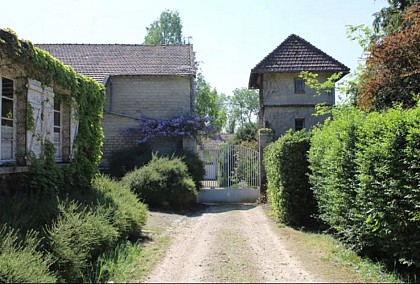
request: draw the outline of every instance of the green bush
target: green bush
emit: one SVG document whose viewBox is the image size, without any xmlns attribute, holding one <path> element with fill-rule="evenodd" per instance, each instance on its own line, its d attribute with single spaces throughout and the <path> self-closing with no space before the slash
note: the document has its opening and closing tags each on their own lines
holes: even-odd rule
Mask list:
<svg viewBox="0 0 420 284">
<path fill-rule="evenodd" d="M 311 143 L 310 158 L 312 173 L 310 178 L 319 207 L 321 219 L 333 227 L 343 239 L 370 256 L 387 260 L 390 265 L 400 264 L 409 267 L 420 266 L 420 221 L 418 217 L 420 200 L 420 108 L 405 110 L 395 108 L 382 113 L 375 112 L 364 114 L 358 110 L 348 107 L 335 111 L 332 121 L 326 123 L 324 127 L 314 131 Z"/>
<path fill-rule="evenodd" d="M 319 214 L 319 218 L 341 234 L 346 234 L 349 228 L 349 222 L 358 214 L 355 205 L 356 190 L 358 185 L 355 176 L 357 169 L 355 161 L 356 151 L 356 144 L 358 140 L 357 130 L 359 126 L 363 123 L 364 115 L 359 111 L 351 107 L 344 107 L 333 112 L 333 120 L 327 120 L 323 127 L 313 129 L 309 154 L 309 158 L 311 174 L 309 179 L 318 205 Z M 349 234 L 346 238 L 353 238 Z M 358 244 L 357 239 L 353 243 Z"/>
<path fill-rule="evenodd" d="M 153 153 L 147 146 L 138 146 L 138 147 L 116 151 L 112 153 L 109 162 L 109 174 L 116 178 L 122 178 L 125 174 L 134 170 L 134 169 L 142 167 L 151 161 Z M 196 186 L 197 191 L 201 188 L 201 183 L 205 174 L 204 164 L 195 153 L 187 151 L 178 151 L 172 154 L 155 154 L 161 157 L 170 157 L 174 156 L 182 158 L 182 159 L 187 166 L 189 172 Z"/>
<path fill-rule="evenodd" d="M 316 213 L 316 203 L 309 185 L 308 176 L 309 170 L 307 153 L 309 149 L 310 133 L 305 131 L 293 132 L 289 131 L 275 142 L 269 145 L 266 149 L 264 155 L 264 164 L 267 174 L 268 190 L 268 198 L 276 214 L 280 221 L 288 225 L 299 226 L 309 225 L 313 220 L 312 216 Z"/>
<path fill-rule="evenodd" d="M 106 207 L 98 205 L 94 208 L 83 206 L 74 202 L 64 202 L 59 205 L 60 214 L 58 218 L 51 226 L 46 229 L 49 250 L 55 259 L 54 268 L 64 280 L 72 282 L 75 281 L 82 281 L 84 270 L 90 266 L 102 252 L 117 244 L 118 234 L 117 228 L 112 225 L 112 210 Z"/>
<path fill-rule="evenodd" d="M 152 157 L 152 152 L 148 147 L 144 146 L 139 146 L 133 148 L 114 151 L 111 155 L 109 159 L 109 174 L 116 178 L 122 178 L 126 173 L 138 168 L 142 167 L 150 161 Z"/>
<path fill-rule="evenodd" d="M 99 176 L 93 180 L 92 185 L 93 189 L 99 191 L 106 198 L 106 202 L 111 207 L 113 211 L 111 215 L 113 224 L 118 228 L 120 238 L 124 238 L 130 236 L 140 236 L 141 231 L 147 220 L 147 206 L 139 201 L 137 197 L 130 189 L 119 182 L 113 180 L 106 176 Z"/>
<path fill-rule="evenodd" d="M 37 250 L 39 243 L 39 239 L 36 233 L 33 230 L 27 233 L 23 240 L 19 240 L 18 233 L 14 230 L 4 225 L 0 227 L 0 283 L 48 283 L 57 282 L 56 276 L 48 270 L 52 263 L 52 258 L 47 254 L 43 254 Z"/>
<path fill-rule="evenodd" d="M 7 224 L 11 227 L 24 233 L 30 230 L 42 231 L 42 228 L 47 224 L 51 223 L 56 217 L 58 213 L 57 204 L 58 206 L 58 200 L 56 196 L 42 196 L 36 194 L 19 192 L 7 202 L 1 204 L 0 209 L 0 224 Z"/>
<path fill-rule="evenodd" d="M 187 206 L 196 200 L 197 193 L 195 189 L 195 185 L 188 172 L 187 166 L 182 161 L 180 158 L 158 157 L 154 155 L 151 161 L 146 166 L 129 173 L 123 177 L 122 182 L 126 185 L 133 191 L 137 193 L 140 199 L 151 206 L 161 206 L 167 201 L 171 207 L 181 208 Z"/>
<path fill-rule="evenodd" d="M 204 162 L 195 154 L 190 152 L 184 151 L 180 151 L 175 154 L 176 156 L 181 158 L 182 160 L 186 165 L 189 173 L 195 184 L 196 189 L 198 190 L 200 189 L 202 185 L 202 181 L 204 180 L 205 171 Z"/>
</svg>

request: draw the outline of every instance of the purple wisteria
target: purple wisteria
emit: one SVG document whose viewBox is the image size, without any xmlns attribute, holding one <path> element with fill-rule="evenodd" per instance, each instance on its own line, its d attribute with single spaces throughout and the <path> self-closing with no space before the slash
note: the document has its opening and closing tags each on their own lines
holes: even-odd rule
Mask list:
<svg viewBox="0 0 420 284">
<path fill-rule="evenodd" d="M 187 137 L 193 139 L 199 136 L 209 136 L 217 132 L 219 128 L 210 124 L 214 120 L 209 117 L 203 117 L 187 115 L 179 115 L 181 116 L 176 116 L 168 120 L 160 119 L 153 119 L 145 117 L 139 118 L 139 125 L 136 127 L 126 129 L 121 132 L 121 135 L 126 136 L 131 136 L 137 138 L 139 144 L 144 143 L 155 137 Z"/>
</svg>

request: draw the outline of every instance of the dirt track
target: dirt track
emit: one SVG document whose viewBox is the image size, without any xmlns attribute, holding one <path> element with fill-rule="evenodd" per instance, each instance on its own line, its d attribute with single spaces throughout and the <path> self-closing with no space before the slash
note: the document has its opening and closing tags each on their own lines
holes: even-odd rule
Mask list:
<svg viewBox="0 0 420 284">
<path fill-rule="evenodd" d="M 176 220 L 173 226 L 173 240 L 164 258 L 155 268 L 145 280 L 147 282 L 318 282 L 322 280 L 306 271 L 297 259 L 285 246 L 282 239 L 288 237 L 277 234 L 275 225 L 266 215 L 262 206 L 244 205 L 224 205 L 210 206 L 192 216 L 183 216 Z"/>
</svg>

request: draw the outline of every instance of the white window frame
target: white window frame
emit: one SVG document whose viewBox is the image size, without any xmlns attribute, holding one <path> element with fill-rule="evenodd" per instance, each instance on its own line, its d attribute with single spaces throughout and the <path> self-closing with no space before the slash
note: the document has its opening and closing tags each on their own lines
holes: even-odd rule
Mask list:
<svg viewBox="0 0 420 284">
<path fill-rule="evenodd" d="M 9 162 L 15 162 L 15 158 L 16 138 L 16 105 L 15 100 L 16 102 L 15 89 L 15 81 L 11 79 L 4 77 L 0 75 L 0 164 L 6 163 Z M 3 118 L 2 113 L 3 93 L 2 95 L 3 87 L 3 78 L 10 80 L 13 84 L 13 91 L 12 100 L 8 97 L 4 97 L 4 98 L 12 101 L 12 113 L 13 111 L 12 124 L 12 156 L 11 158 L 3 159 L 2 146 L 2 129 L 3 127 L 2 122 Z"/>
<path fill-rule="evenodd" d="M 56 150 L 55 155 L 55 159 L 58 163 L 59 162 L 63 160 L 62 149 L 63 141 L 63 104 L 59 102 L 59 110 L 56 110 L 55 106 L 55 102 L 54 100 L 53 109 L 53 143 Z M 57 127 L 59 129 L 59 142 L 55 142 L 55 131 Z M 57 126 L 55 124 L 55 114 L 59 112 L 59 119 L 60 124 Z"/>
</svg>

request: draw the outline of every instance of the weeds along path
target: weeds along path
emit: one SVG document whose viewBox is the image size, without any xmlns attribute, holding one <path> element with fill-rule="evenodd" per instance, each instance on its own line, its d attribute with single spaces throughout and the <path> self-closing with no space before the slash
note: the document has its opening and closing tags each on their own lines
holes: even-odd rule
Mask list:
<svg viewBox="0 0 420 284">
<path fill-rule="evenodd" d="M 282 237 L 275 232 L 274 224 L 266 215 L 261 206 L 239 204 L 235 205 L 218 205 L 210 206 L 191 217 L 184 218 L 178 223 L 174 233 L 172 242 L 165 256 L 145 280 L 145 282 L 311 282 L 322 281 L 306 271 L 299 262 L 286 248 L 282 241 Z"/>
</svg>

